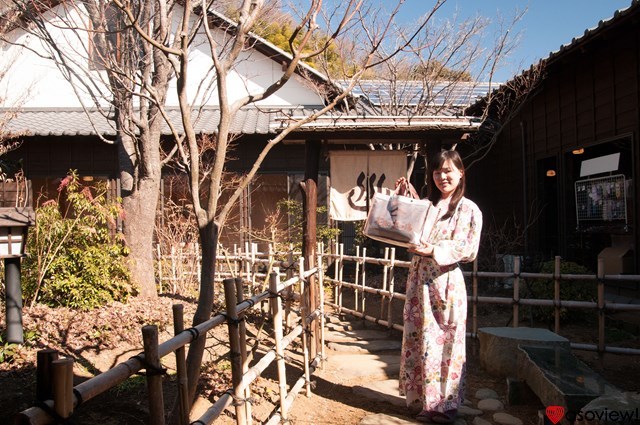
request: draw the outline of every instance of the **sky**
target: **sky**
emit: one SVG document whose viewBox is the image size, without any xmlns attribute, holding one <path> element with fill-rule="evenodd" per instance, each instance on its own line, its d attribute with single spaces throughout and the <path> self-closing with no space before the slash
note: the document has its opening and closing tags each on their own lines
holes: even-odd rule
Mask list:
<svg viewBox="0 0 640 425">
<path fill-rule="evenodd" d="M 597 27 L 599 21 L 612 18 L 616 10 L 628 8 L 631 4 L 632 0 L 449 0 L 439 11 L 441 17 L 451 17 L 457 9 L 461 17 L 479 14 L 493 19 L 500 14 L 506 18 L 513 16 L 514 10 L 528 8 L 527 12 L 515 29 L 521 33 L 521 39 L 517 48 L 504 66 L 496 72 L 494 81 L 504 82 L 541 59 L 547 57 L 550 53 L 559 49 L 561 45 L 570 43 L 572 39 L 582 36 L 585 30 Z M 415 19 L 419 14 L 423 14 L 432 9 L 433 0 L 406 0 L 403 17 L 408 20 Z"/>
</svg>

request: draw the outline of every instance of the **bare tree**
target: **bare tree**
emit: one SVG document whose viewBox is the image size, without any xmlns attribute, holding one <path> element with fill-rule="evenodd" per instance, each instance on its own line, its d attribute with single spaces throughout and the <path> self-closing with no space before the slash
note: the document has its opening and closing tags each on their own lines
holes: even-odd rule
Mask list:
<svg viewBox="0 0 640 425">
<path fill-rule="evenodd" d="M 221 2 L 201 1 L 144 0 L 136 2 L 121 0 L 85 0 L 61 3 L 52 8 L 50 2 L 15 2 L 21 13 L 14 25 L 26 24 L 23 29 L 44 41 L 47 50 L 36 52 L 55 61 L 87 108 L 91 106 L 113 121 L 118 138 L 104 142 L 117 144 L 126 217 L 125 236 L 136 262 L 133 266 L 133 276 L 141 286 L 143 295 L 154 296 L 151 238 L 158 196 L 161 166 L 168 161 L 175 161 L 187 176 L 202 249 L 202 265 L 198 303 L 193 323 L 198 324 L 210 318 L 213 305 L 216 251 L 219 234 L 235 204 L 256 174 L 270 151 L 294 131 L 332 110 L 347 105 L 350 93 L 363 77 L 392 60 L 406 54 L 417 56 L 430 47 L 428 26 L 445 0 L 435 0 L 430 11 L 412 29 L 398 37 L 396 18 L 404 2 L 400 0 L 389 12 L 374 10 L 370 2 L 355 0 L 326 4 L 321 0 L 309 0 L 294 14 L 297 23 L 289 39 L 289 57 L 282 63 L 282 73 L 259 92 L 230 92 L 232 74 L 254 42 L 252 29 L 270 3 L 262 0 L 240 0 L 223 6 L 236 8 L 237 22 L 230 21 L 213 10 Z M 232 138 L 231 125 L 241 109 L 267 99 L 299 74 L 315 74 L 306 63 L 326 56 L 336 45 L 348 50 L 353 62 L 345 65 L 340 87 L 330 83 L 316 87 L 325 98 L 324 106 L 308 116 L 284 116 L 282 130 L 268 140 L 252 166 L 229 191 L 229 196 L 221 203 L 224 173 Z M 211 140 L 199 137 L 195 129 L 201 106 L 214 96 L 219 106 L 220 118 Z M 191 343 L 188 358 L 188 376 L 190 399 L 194 399 L 206 338 L 201 337 Z M 192 75 L 190 56 L 196 48 L 208 50 L 211 71 L 205 75 Z M 460 65 L 437 57 L 438 49 L 429 53 L 422 69 L 427 73 L 437 71 L 437 64 L 454 67 Z M 180 114 L 178 121 L 172 119 L 165 101 L 169 94 L 177 96 Z M 171 145 L 162 156 L 161 128 L 164 124 L 172 132 Z M 76 46 L 66 50 L 54 31 L 65 33 L 64 46 Z M 203 161 L 203 150 L 208 150 L 209 161 Z M 192 79 L 199 79 L 195 91 Z"/>
</svg>

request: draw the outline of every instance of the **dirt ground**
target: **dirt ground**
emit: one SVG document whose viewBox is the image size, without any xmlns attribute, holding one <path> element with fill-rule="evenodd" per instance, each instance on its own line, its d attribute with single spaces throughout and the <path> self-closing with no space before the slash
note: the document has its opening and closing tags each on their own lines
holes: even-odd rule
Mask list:
<svg viewBox="0 0 640 425">
<path fill-rule="evenodd" d="M 0 354 L 6 356 L 0 367 L 0 424 L 11 424 L 16 413 L 34 405 L 36 385 L 35 374 L 36 352 L 44 348 L 55 348 L 62 356 L 75 358 L 74 385 L 125 360 L 141 351 L 141 326 L 148 324 L 157 324 L 161 333 L 160 342 L 169 339 L 172 334 L 171 304 L 182 303 L 185 307 L 185 323 L 190 322 L 195 306 L 192 299 L 179 300 L 163 295 L 155 301 L 133 299 L 127 304 L 115 304 L 89 312 L 79 312 L 62 308 L 54 309 L 42 306 L 24 309 L 25 344 L 19 347 L 0 345 Z M 353 395 L 352 386 L 360 383 L 357 379 L 337 383 L 329 379 L 320 370 L 314 378 L 313 397 L 307 398 L 302 391 L 293 404 L 290 419 L 293 424 L 357 424 L 364 416 L 375 413 L 398 415 L 406 414 L 404 409 Z M 73 424 L 94 423 L 109 425 L 147 423 L 148 412 L 144 377 L 136 376 L 109 391 L 86 402 L 74 413 Z M 200 389 L 203 398 L 214 401 L 229 387 L 231 374 L 226 342 L 226 326 L 220 326 L 211 332 L 207 352 L 212 360 L 204 365 Z M 600 360 L 595 353 L 576 352 L 586 363 L 619 388 L 630 391 L 640 391 L 640 381 L 628 378 L 640 376 L 640 359 L 636 356 L 607 355 Z M 263 421 L 277 408 L 277 386 L 274 368 L 270 368 L 252 387 L 252 408 L 256 424 Z M 477 340 L 470 340 L 468 348 L 468 366 L 467 393 L 474 402 L 473 395 L 478 388 L 491 387 L 501 394 L 506 394 L 506 381 L 489 375 L 479 366 Z M 526 424 L 537 424 L 537 411 L 543 407 L 535 397 L 531 402 L 521 406 L 509 406 L 507 411 L 521 418 L 530 418 Z M 165 410 L 170 410 L 176 395 L 175 368 L 168 356 L 165 365 L 169 370 L 165 380 Z M 478 312 L 482 326 L 506 326 L 509 314 L 488 308 Z M 261 329 L 262 314 L 256 313 L 249 318 L 249 342 L 263 341 L 268 325 Z M 593 326 L 587 324 L 564 328 L 575 338 L 589 340 Z M 297 378 L 302 372 L 302 363 L 294 360 L 300 353 L 300 345 L 294 345 L 291 355 L 299 370 L 288 371 L 288 376 Z M 227 411 L 218 424 L 232 424 L 231 413 Z M 266 351 L 266 344 L 254 344 L 258 353 Z M 4 329 L 4 311 L 1 311 L 0 329 Z M 638 347 L 638 338 L 627 342 Z"/>
</svg>

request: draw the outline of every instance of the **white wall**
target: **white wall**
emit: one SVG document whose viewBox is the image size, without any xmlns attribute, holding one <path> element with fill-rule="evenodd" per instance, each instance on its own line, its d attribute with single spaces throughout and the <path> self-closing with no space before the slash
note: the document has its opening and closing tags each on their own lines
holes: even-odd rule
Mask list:
<svg viewBox="0 0 640 425">
<path fill-rule="evenodd" d="M 37 108 L 65 108 L 94 105 L 89 91 L 100 94 L 102 105 L 108 105 L 108 94 L 104 72 L 87 71 L 87 33 L 83 31 L 62 30 L 56 27 L 70 22 L 83 27 L 81 14 L 75 10 L 66 11 L 62 5 L 48 12 L 49 29 L 75 63 L 75 68 L 86 84 L 75 84 L 75 91 L 67 78 L 50 58 L 53 54 L 37 37 L 27 34 L 22 30 L 16 30 L 9 35 L 17 45 L 2 45 L 0 60 L 0 71 L 11 65 L 7 76 L 0 81 L 0 106 L 9 107 L 22 103 L 22 107 Z M 281 75 L 281 64 L 254 50 L 242 54 L 242 59 L 230 76 L 228 93 L 233 101 L 249 93 L 259 93 Z M 202 35 L 190 53 L 189 85 L 188 92 L 192 103 L 218 105 L 217 92 L 210 70 L 212 63 L 206 41 Z M 321 105 L 322 101 L 311 84 L 296 75 L 278 93 L 259 103 L 262 106 L 288 107 L 302 105 Z M 167 100 L 167 106 L 178 105 L 174 79 Z M 198 86 L 211 88 L 208 92 L 198 91 Z M 217 37 L 222 37 L 222 32 L 217 32 Z"/>
</svg>

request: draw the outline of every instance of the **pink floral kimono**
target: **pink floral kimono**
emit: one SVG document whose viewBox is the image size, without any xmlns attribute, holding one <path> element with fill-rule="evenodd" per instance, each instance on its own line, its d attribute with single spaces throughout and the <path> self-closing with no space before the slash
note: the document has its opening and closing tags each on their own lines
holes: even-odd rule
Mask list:
<svg viewBox="0 0 640 425">
<path fill-rule="evenodd" d="M 444 412 L 458 409 L 462 402 L 465 365 L 465 348 L 467 305 L 467 297 L 464 277 L 457 263 L 473 261 L 477 255 L 482 225 L 482 215 L 476 204 L 462 197 L 452 217 L 444 220 L 438 219 L 445 214 L 448 206 L 447 200 L 441 200 L 438 205 L 439 211 L 434 227 L 427 226 L 423 232 L 423 239 L 434 244 L 433 257 L 414 255 L 411 263 L 406 290 L 406 300 L 403 313 L 404 327 L 400 372 L 400 394 L 406 396 L 407 405 L 418 410 Z"/>
</svg>

